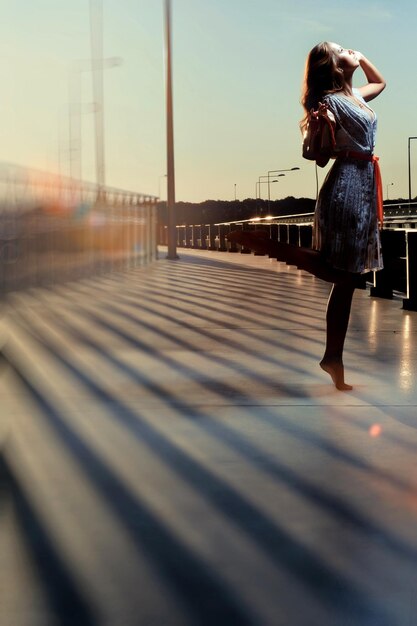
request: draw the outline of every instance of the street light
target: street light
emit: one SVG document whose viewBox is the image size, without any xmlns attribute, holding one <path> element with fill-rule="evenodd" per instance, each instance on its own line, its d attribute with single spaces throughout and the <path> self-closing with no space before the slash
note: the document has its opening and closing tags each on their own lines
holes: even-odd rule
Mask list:
<svg viewBox="0 0 417 626">
<path fill-rule="evenodd" d="M 69 75 L 69 132 L 70 174 L 71 179 L 80 181 L 82 178 L 82 128 L 81 115 L 85 112 L 91 112 L 96 115 L 100 105 L 96 102 L 89 104 L 82 104 L 82 82 L 81 77 L 83 72 L 100 71 L 105 69 L 120 66 L 124 61 L 119 57 L 112 57 L 104 59 L 78 60 L 73 62 L 70 68 Z M 99 144 L 96 140 L 96 164 L 101 159 L 97 151 Z"/>
<path fill-rule="evenodd" d="M 266 175 L 262 175 L 258 177 L 258 180 L 256 184 L 255 198 L 257 199 L 259 197 L 260 199 L 260 184 L 267 181 L 261 181 L 261 179 L 266 178 L 268 177 Z"/>
<path fill-rule="evenodd" d="M 298 167 L 293 167 L 288 169 L 284 169 L 272 170 L 268 171 L 268 211 L 270 214 L 270 175 L 273 174 L 286 175 L 284 174 L 278 174 L 281 172 L 287 172 L 300 170 L 300 168 Z"/>
<path fill-rule="evenodd" d="M 255 194 L 256 199 L 261 199 L 260 185 L 263 184 L 268 184 L 272 183 L 279 182 L 278 178 L 271 181 L 269 180 L 261 180 L 261 178 L 267 178 L 267 176 L 260 176 L 258 182 L 256 183 Z M 257 213 L 258 211 L 258 207 L 257 207 Z"/>
<path fill-rule="evenodd" d="M 411 167 L 410 150 L 410 146 L 411 140 L 417 139 L 416 135 L 411 137 L 408 137 L 408 176 L 409 196 L 409 204 L 411 204 Z"/>
<path fill-rule="evenodd" d="M 268 172 L 268 212 L 270 209 L 270 185 L 269 183 L 274 181 L 270 181 L 270 174 L 274 172 Z M 275 175 L 279 177 L 284 177 L 285 175 L 284 173 L 280 173 L 280 174 Z"/>
<path fill-rule="evenodd" d="M 394 184 L 393 182 L 386 184 L 386 198 L 388 201 L 389 197 L 389 186 L 393 186 Z"/>
<path fill-rule="evenodd" d="M 262 184 L 267 184 L 268 182 L 267 180 L 260 180 L 264 178 L 268 178 L 266 175 L 264 176 L 259 176 L 257 183 L 256 181 L 255 192 L 255 198 L 258 199 L 258 198 L 261 199 L 260 186 Z M 273 183 L 275 182 L 279 182 L 278 179 L 276 179 L 271 181 L 269 181 Z"/>
<path fill-rule="evenodd" d="M 165 63 L 166 85 L 166 126 L 167 156 L 167 198 L 168 230 L 168 250 L 167 259 L 171 260 L 178 259 L 176 248 L 176 227 L 175 196 L 175 170 L 174 147 L 173 95 L 172 64 L 171 12 L 171 0 L 165 0 Z"/>
</svg>

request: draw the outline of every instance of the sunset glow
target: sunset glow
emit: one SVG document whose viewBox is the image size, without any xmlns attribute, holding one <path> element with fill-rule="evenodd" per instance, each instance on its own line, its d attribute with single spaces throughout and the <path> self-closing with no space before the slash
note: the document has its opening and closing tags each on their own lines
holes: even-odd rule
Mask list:
<svg viewBox="0 0 417 626">
<path fill-rule="evenodd" d="M 376 152 L 380 157 L 383 178 L 393 184 L 389 197 L 407 196 L 406 138 L 415 133 L 412 123 L 417 102 L 417 92 L 411 88 L 403 98 L 409 75 L 414 75 L 414 59 L 409 50 L 417 17 L 417 5 L 409 0 L 398 3 L 368 0 L 350 2 L 348 11 L 343 3 L 324 0 L 317 5 L 306 0 L 297 3 L 262 0 L 258 3 L 233 0 L 172 0 L 174 122 L 176 158 L 176 199 L 196 202 L 212 199 L 232 200 L 237 188 L 239 200 L 253 196 L 257 176 L 271 170 L 296 166 L 302 169 L 296 176 L 285 176 L 274 189 L 274 197 L 315 197 L 315 167 L 301 158 L 301 138 L 298 126 L 301 116 L 300 89 L 306 54 L 319 40 L 333 40 L 363 52 L 379 66 L 387 80 L 387 89 L 375 105 L 379 123 Z M 94 105 L 90 59 L 89 3 L 84 0 L 32 3 L 17 0 L 5 3 L 2 14 L 3 34 L 1 45 L 2 97 L 1 108 L 2 134 L 0 160 L 68 175 L 71 159 L 85 180 L 94 180 Z M 165 200 L 166 191 L 160 178 L 166 173 L 164 104 L 163 1 L 103 0 L 104 109 L 107 185 L 159 195 Z M 78 68 L 78 94 L 71 97 L 80 117 L 80 139 L 69 144 L 69 74 Z M 365 80 L 359 73 L 354 77 L 357 84 Z M 417 172 L 412 186 L 417 191 Z M 121 62 L 109 64 L 115 57 Z M 398 116 L 398 99 L 402 110 Z"/>
</svg>

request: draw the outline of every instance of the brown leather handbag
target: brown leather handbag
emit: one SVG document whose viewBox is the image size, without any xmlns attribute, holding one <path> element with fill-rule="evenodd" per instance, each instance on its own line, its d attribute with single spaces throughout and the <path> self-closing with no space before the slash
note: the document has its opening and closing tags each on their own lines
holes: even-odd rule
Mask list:
<svg viewBox="0 0 417 626">
<path fill-rule="evenodd" d="M 311 110 L 308 116 L 307 124 L 305 128 L 303 136 L 302 153 L 304 158 L 315 161 L 319 167 L 324 167 L 335 152 L 336 143 L 335 136 L 336 121 L 333 114 L 328 108 L 327 103 L 319 103 L 318 111 Z"/>
</svg>

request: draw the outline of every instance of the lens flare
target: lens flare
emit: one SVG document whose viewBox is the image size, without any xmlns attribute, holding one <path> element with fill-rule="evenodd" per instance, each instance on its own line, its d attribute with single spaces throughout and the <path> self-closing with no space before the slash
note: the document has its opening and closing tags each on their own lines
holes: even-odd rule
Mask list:
<svg viewBox="0 0 417 626">
<path fill-rule="evenodd" d="M 376 438 L 380 436 L 382 432 L 382 427 L 378 424 L 374 424 L 372 425 L 371 425 L 368 432 L 371 437 Z"/>
</svg>

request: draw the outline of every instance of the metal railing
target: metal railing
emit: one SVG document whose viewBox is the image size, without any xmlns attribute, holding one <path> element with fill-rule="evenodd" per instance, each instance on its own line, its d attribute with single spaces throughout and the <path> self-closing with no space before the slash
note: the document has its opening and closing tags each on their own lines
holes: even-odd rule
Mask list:
<svg viewBox="0 0 417 626">
<path fill-rule="evenodd" d="M 156 258 L 157 243 L 156 238 L 156 197 L 107 186 L 98 193 L 96 185 L 10 164 L 0 164 L 0 295 L 16 290 L 71 280 L 89 275 L 134 267 L 148 263 Z"/>
<path fill-rule="evenodd" d="M 384 228 L 381 234 L 385 269 L 381 271 L 370 273 L 367 277 L 371 287 L 371 295 L 386 298 L 392 298 L 395 291 L 403 294 L 403 308 L 410 310 L 417 310 L 417 202 L 388 205 L 384 206 Z M 268 230 L 272 239 L 310 248 L 312 239 L 313 213 L 285 215 L 224 222 L 212 224 L 177 225 L 177 247 L 246 253 L 250 253 L 250 250 L 228 241 L 227 234 L 232 230 L 240 229 L 250 230 L 257 229 Z M 166 229 L 161 225 L 159 232 L 159 244 L 166 244 Z"/>
</svg>

